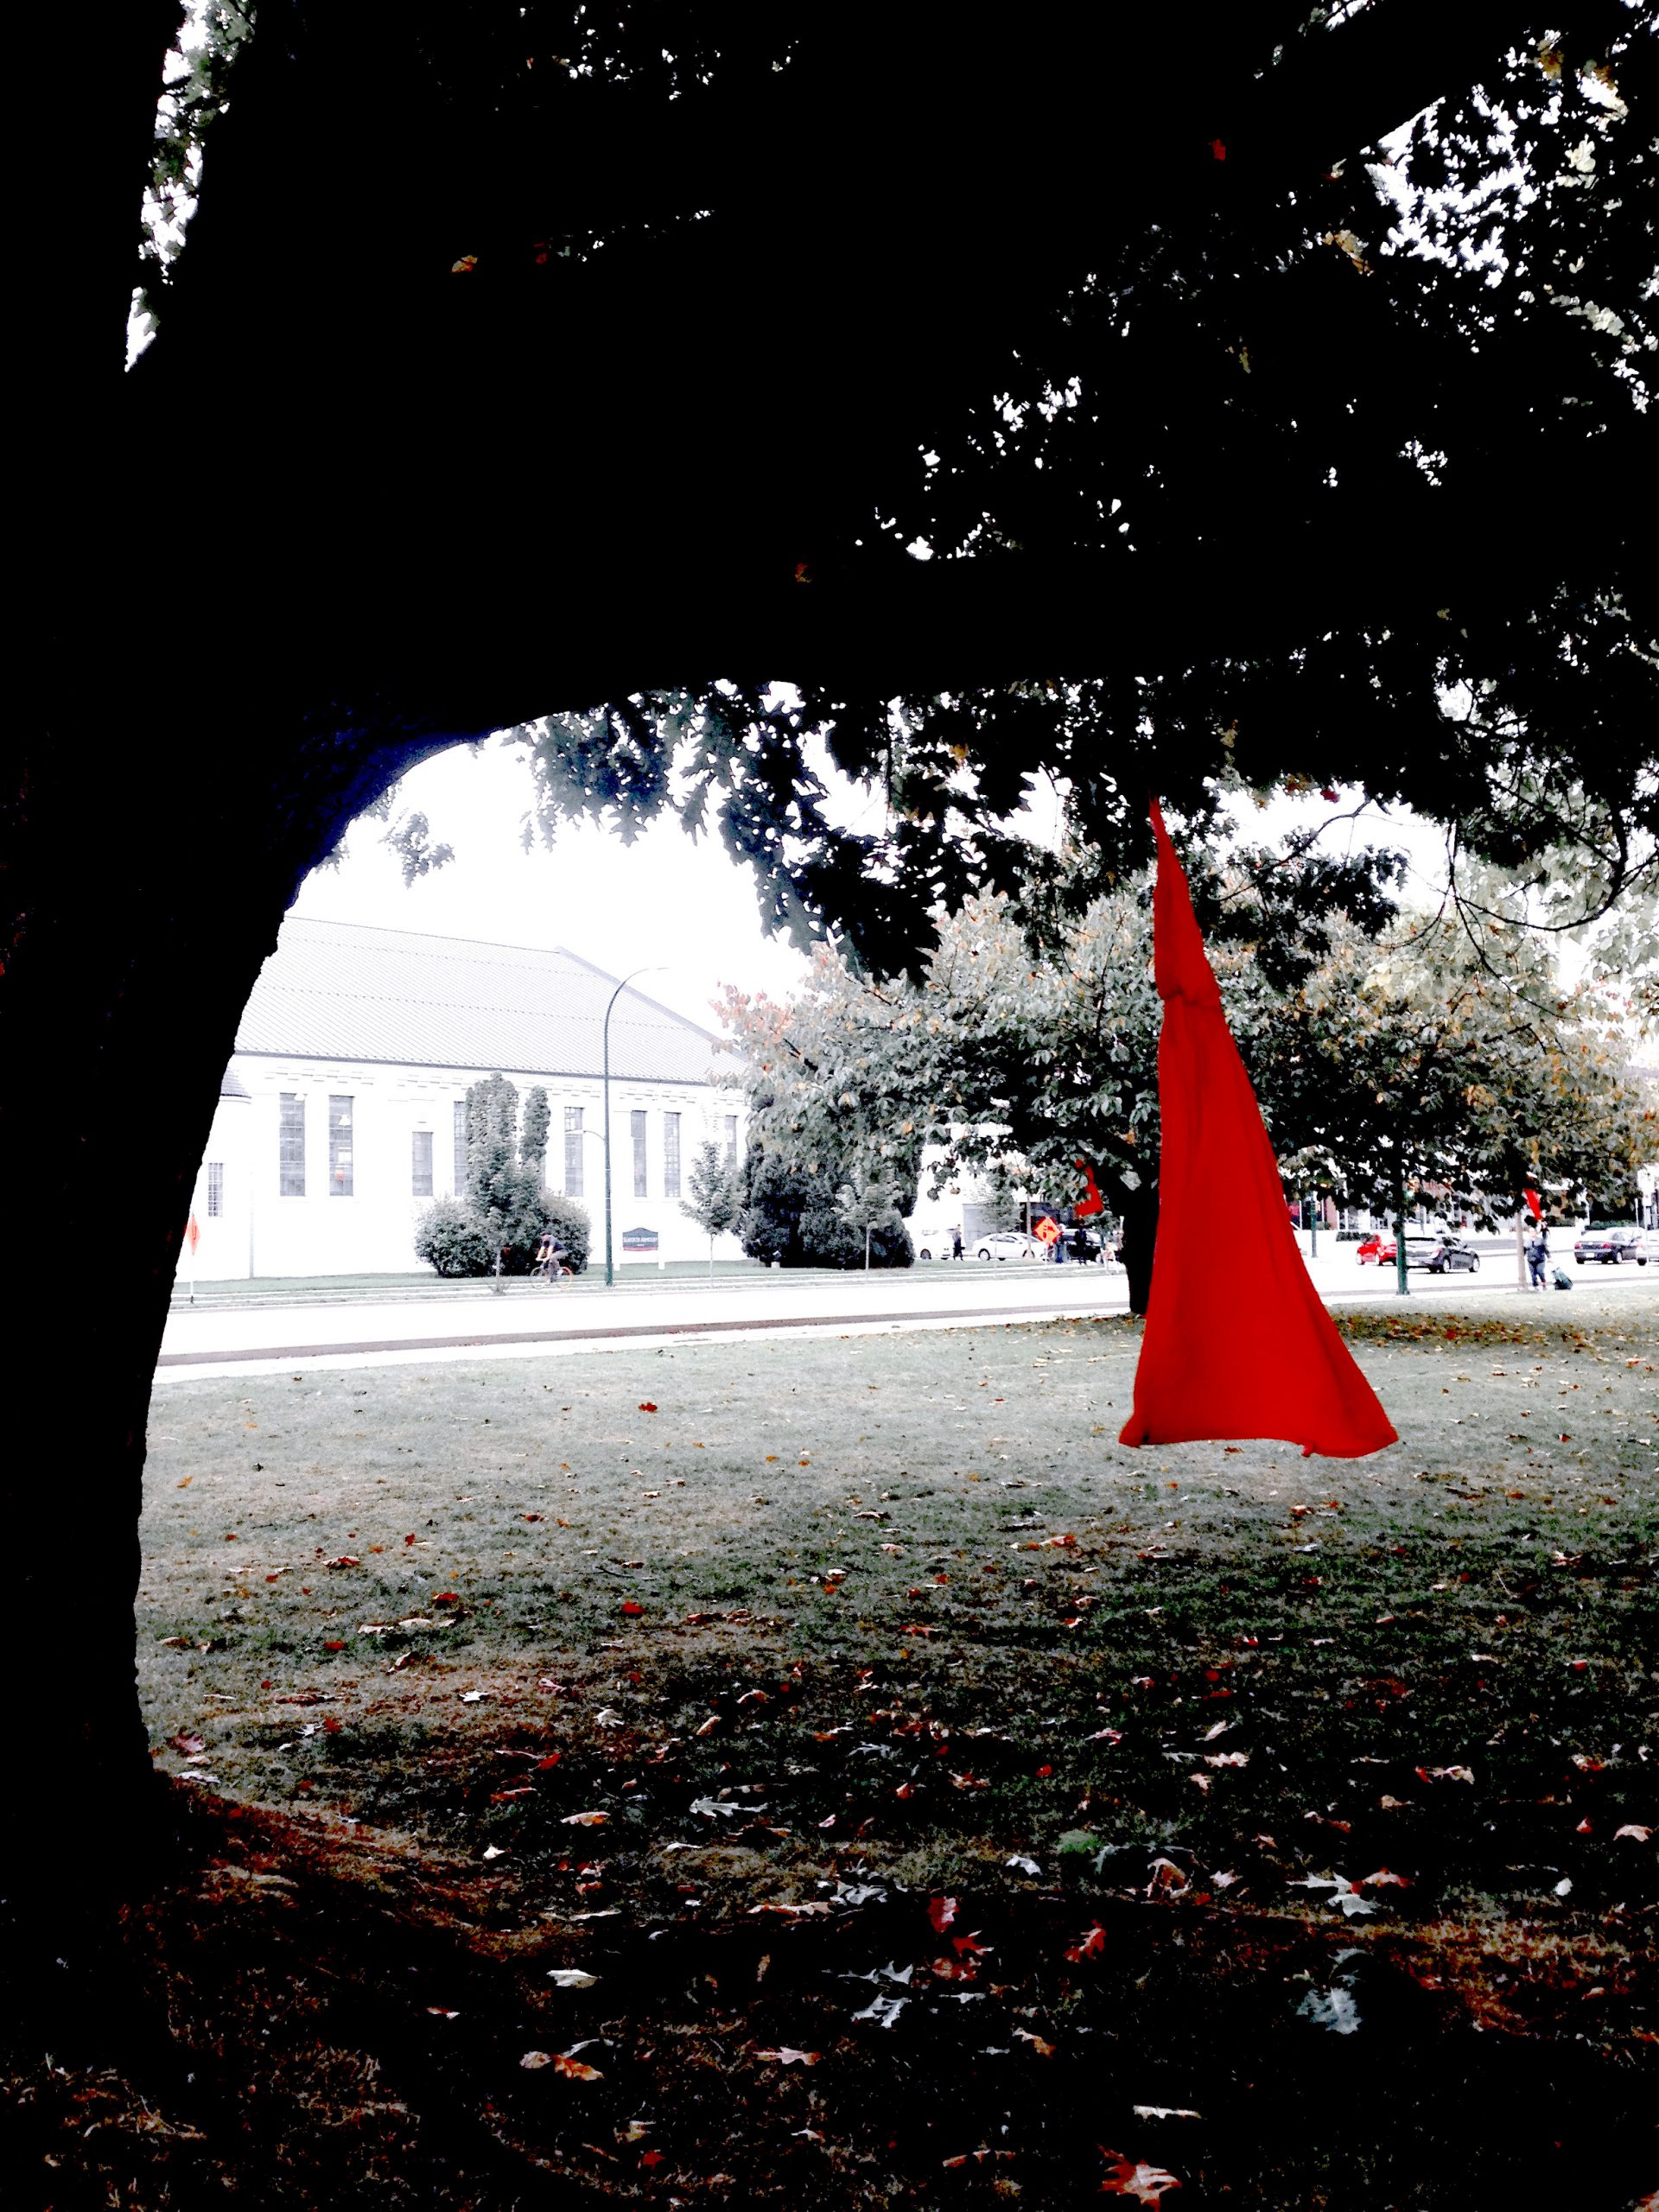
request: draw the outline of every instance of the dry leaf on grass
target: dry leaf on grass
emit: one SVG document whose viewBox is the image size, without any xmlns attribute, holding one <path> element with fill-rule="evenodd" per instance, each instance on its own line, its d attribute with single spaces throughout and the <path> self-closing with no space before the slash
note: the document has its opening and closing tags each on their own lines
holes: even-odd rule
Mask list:
<svg viewBox="0 0 1659 2212">
<path fill-rule="evenodd" d="M 1143 2161 L 1132 2161 L 1101 2145 L 1101 2154 L 1108 2162 L 1108 2171 L 1100 2185 L 1101 2193 L 1132 2197 L 1143 2206 L 1157 2208 L 1166 2191 L 1183 2186 L 1173 2174 Z"/>
</svg>

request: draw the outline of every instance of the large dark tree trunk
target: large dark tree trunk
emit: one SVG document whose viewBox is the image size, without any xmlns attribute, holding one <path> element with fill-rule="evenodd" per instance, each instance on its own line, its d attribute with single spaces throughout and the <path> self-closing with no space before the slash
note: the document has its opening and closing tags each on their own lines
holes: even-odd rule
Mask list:
<svg viewBox="0 0 1659 2212">
<path fill-rule="evenodd" d="M 216 729 L 194 735 L 126 711 L 118 752 L 77 715 L 19 748 L 5 798 L 9 940 L 0 993 L 9 1083 L 0 1122 L 11 1179 L 8 1266 L 17 1291 L 7 1345 L 12 1419 L 0 1491 L 10 1557 L 6 1613 L 13 1654 L 32 1682 L 37 1722 L 12 1755 L 43 1818 L 0 1822 L 0 1873 L 9 1919 L 44 1925 L 42 1892 L 89 1904 L 133 1880 L 156 1836 L 160 1801 L 136 1692 L 134 1614 L 149 1395 L 195 1177 L 243 1006 L 300 880 L 351 817 L 421 748 L 394 738 L 306 741 L 253 727 L 230 742 Z"/>
<path fill-rule="evenodd" d="M 1159 1216 L 1158 1192 L 1155 1181 L 1148 1181 L 1122 1193 L 1122 1203 L 1124 1228 L 1123 1249 L 1131 1313 L 1144 1317 L 1148 1305 Z"/>
</svg>

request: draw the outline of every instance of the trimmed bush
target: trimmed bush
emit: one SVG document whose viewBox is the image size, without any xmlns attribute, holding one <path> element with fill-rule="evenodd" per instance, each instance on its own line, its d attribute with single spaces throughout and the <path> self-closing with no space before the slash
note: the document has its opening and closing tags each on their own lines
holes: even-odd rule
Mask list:
<svg viewBox="0 0 1659 2212">
<path fill-rule="evenodd" d="M 446 1278 L 475 1277 L 491 1272 L 494 1253 L 487 1228 L 461 1201 L 446 1198 L 435 1202 L 421 1217 L 416 1229 L 414 1248 L 416 1259 L 432 1266 L 438 1275 Z"/>
<path fill-rule="evenodd" d="M 809 1171 L 756 1144 L 752 1146 L 743 1166 L 743 1203 L 737 1226 L 745 1252 L 752 1258 L 784 1266 L 862 1269 L 864 1262 L 864 1231 L 853 1226 L 836 1205 L 841 1178 L 830 1173 Z M 871 1266 L 875 1268 L 910 1267 L 915 1255 L 907 1229 L 899 1222 L 877 1229 L 871 1240 Z M 913 1186 L 907 1194 L 913 1205 Z"/>
<path fill-rule="evenodd" d="M 542 1227 L 552 1227 L 568 1250 L 566 1263 L 578 1274 L 585 1271 L 590 1256 L 592 1231 L 589 1217 L 584 1206 L 577 1201 L 543 1191 L 541 1194 Z M 531 1255 L 533 1262 L 534 1245 Z"/>
</svg>

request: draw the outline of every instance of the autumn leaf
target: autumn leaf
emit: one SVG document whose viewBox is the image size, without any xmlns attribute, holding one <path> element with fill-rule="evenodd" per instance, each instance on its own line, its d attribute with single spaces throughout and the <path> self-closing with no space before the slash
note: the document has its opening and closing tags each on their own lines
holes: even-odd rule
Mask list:
<svg viewBox="0 0 1659 2212">
<path fill-rule="evenodd" d="M 803 2050 L 789 2047 L 758 2050 L 754 2056 L 762 2062 L 811 2066 L 819 2063 L 821 2056 L 820 2052 Z"/>
<path fill-rule="evenodd" d="M 611 1815 L 602 1811 L 589 1811 L 563 1816 L 561 1825 L 574 1825 L 595 1826 L 607 1822 Z"/>
<path fill-rule="evenodd" d="M 639 1403 L 638 1410 L 655 1414 L 658 1409 L 658 1406 L 654 1402 L 645 1401 Z"/>
<path fill-rule="evenodd" d="M 1016 2039 L 1022 2040 L 1031 2045 L 1034 2055 L 1044 2057 L 1052 2057 L 1056 2055 L 1058 2046 L 1036 2033 L 1022 2029 L 1016 2029 L 1013 2031 Z"/>
<path fill-rule="evenodd" d="M 624 1616 L 642 1616 L 645 1611 L 644 1605 L 636 1601 L 629 1600 L 622 1604 L 620 1610 Z"/>
<path fill-rule="evenodd" d="M 554 2070 L 567 2078 L 578 2081 L 595 2081 L 602 2078 L 601 2071 L 582 2062 L 560 2054 L 551 2061 Z"/>
<path fill-rule="evenodd" d="M 1099 2145 L 1103 2158 L 1108 2161 L 1108 2171 L 1100 2185 L 1100 2193 L 1134 2198 L 1144 2207 L 1158 2207 L 1166 2191 L 1183 2186 L 1173 2174 L 1142 2161 L 1132 2162 L 1117 2152 Z"/>
<path fill-rule="evenodd" d="M 945 1929 L 956 1918 L 958 1909 L 958 1900 L 950 1897 L 938 1897 L 931 1900 L 928 1908 L 928 1916 L 936 1933 L 943 1934 Z"/>
</svg>

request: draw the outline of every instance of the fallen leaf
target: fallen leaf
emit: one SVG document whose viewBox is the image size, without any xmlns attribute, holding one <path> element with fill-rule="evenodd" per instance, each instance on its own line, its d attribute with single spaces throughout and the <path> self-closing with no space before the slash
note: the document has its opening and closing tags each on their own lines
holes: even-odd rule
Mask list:
<svg viewBox="0 0 1659 2212">
<path fill-rule="evenodd" d="M 936 1933 L 943 1933 L 957 1916 L 959 1901 L 951 1897 L 938 1897 L 931 1900 L 928 1908 L 928 1916 Z"/>
<path fill-rule="evenodd" d="M 603 1811 L 589 1811 L 563 1816 L 561 1824 L 594 1826 L 606 1823 L 611 1816 Z"/>
<path fill-rule="evenodd" d="M 821 2056 L 820 2052 L 798 2050 L 789 2047 L 759 2050 L 754 2055 L 760 2061 L 781 2063 L 785 2065 L 798 2064 L 809 2067 L 818 2063 Z"/>
<path fill-rule="evenodd" d="M 1631 1823 L 1628 1823 L 1615 1830 L 1613 1840 L 1633 1840 L 1642 1843 L 1649 1840 L 1653 1832 L 1649 1826 Z"/>
<path fill-rule="evenodd" d="M 1162 2119 L 1182 2118 L 1198 2120 L 1203 2117 L 1198 2111 L 1189 2108 L 1164 2107 L 1147 2105 L 1134 2105 L 1131 2109 L 1135 2117 L 1145 2119 Z"/>
<path fill-rule="evenodd" d="M 1099 2145 L 1102 2156 L 1109 2162 L 1108 2171 L 1100 2185 L 1100 2193 L 1133 2197 L 1144 2207 L 1157 2207 L 1167 2191 L 1183 2186 L 1173 2174 L 1143 2161 L 1131 2162 L 1121 2154 Z"/>
<path fill-rule="evenodd" d="M 1431 1768 L 1417 1767 L 1414 1770 L 1420 1779 L 1426 1781 L 1443 1780 L 1472 1784 L 1475 1778 L 1471 1769 L 1462 1764 Z"/>
<path fill-rule="evenodd" d="M 594 1986 L 600 1977 L 578 1968 L 550 1969 L 547 1977 L 554 1981 L 561 1989 L 581 1989 Z"/>
<path fill-rule="evenodd" d="M 555 2070 L 567 2078 L 582 2081 L 594 2081 L 602 2078 L 601 2070 L 576 2059 L 561 2055 L 553 2058 L 551 2063 Z"/>
</svg>

